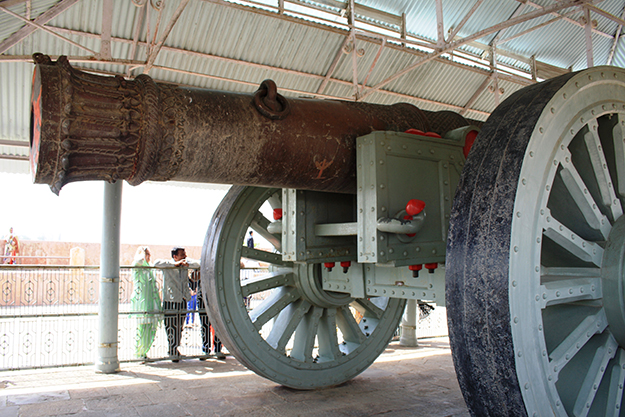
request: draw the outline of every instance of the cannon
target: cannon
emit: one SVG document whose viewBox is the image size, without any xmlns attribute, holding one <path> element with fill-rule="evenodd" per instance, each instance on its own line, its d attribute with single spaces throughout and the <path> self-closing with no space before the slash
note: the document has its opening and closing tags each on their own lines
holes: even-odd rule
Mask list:
<svg viewBox="0 0 625 417">
<path fill-rule="evenodd" d="M 407 298 L 446 305 L 452 355 L 462 393 L 473 415 L 557 416 L 570 415 L 622 415 L 625 374 L 625 137 L 625 69 L 597 66 L 520 89 L 497 107 L 483 126 L 451 112 L 427 112 L 406 104 L 391 106 L 282 97 L 273 81 L 264 81 L 254 96 L 162 85 L 143 75 L 132 80 L 91 75 L 72 68 L 63 57 L 56 62 L 36 54 L 31 119 L 31 161 L 35 181 L 49 184 L 55 193 L 67 182 L 85 180 L 125 180 L 134 185 L 146 180 L 184 180 L 234 184 L 215 213 L 206 236 L 202 260 L 202 283 L 211 321 L 233 355 L 249 369 L 280 384 L 302 390 L 338 385 L 365 370 L 385 348 L 397 328 Z M 253 279 L 241 279 L 240 266 L 242 258 L 270 264 L 269 273 Z M 274 246 L 273 253 L 246 247 L 243 242 L 250 227 Z M 262 293 L 264 299 L 250 307 L 245 300 Z"/>
</svg>

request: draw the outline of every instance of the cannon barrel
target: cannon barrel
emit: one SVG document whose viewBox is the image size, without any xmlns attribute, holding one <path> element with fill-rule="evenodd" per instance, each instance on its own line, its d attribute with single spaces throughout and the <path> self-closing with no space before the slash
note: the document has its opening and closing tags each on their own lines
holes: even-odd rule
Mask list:
<svg viewBox="0 0 625 417">
<path fill-rule="evenodd" d="M 31 167 L 35 182 L 48 184 L 56 194 L 66 183 L 85 180 L 126 180 L 133 186 L 147 180 L 170 180 L 292 188 L 351 193 L 355 192 L 355 138 L 377 130 L 404 131 L 413 127 L 426 132 L 432 130 L 430 120 L 439 113 L 451 113 L 452 128 L 469 124 L 461 116 L 450 112 L 427 113 L 410 104 L 381 105 L 343 101 L 302 98 L 286 98 L 279 94 L 273 81 L 265 80 L 254 95 L 187 88 L 154 82 L 148 75 L 140 75 L 133 80 L 89 74 L 71 67 L 66 58 L 61 56 L 55 63 L 45 55 L 35 53 L 31 123 Z"/>
</svg>

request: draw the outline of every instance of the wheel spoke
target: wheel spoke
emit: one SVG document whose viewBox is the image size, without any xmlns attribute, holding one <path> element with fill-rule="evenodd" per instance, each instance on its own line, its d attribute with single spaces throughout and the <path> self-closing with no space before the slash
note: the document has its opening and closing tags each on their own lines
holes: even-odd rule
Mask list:
<svg viewBox="0 0 625 417">
<path fill-rule="evenodd" d="M 384 312 L 384 310 L 379 307 L 369 300 L 362 298 L 353 300 L 352 307 L 359 311 L 360 313 L 364 315 L 368 312 L 368 316 L 373 317 L 377 319 L 381 318 Z"/>
<path fill-rule="evenodd" d="M 323 312 L 323 308 L 315 307 L 310 309 L 300 322 L 296 329 L 293 347 L 291 353 L 291 357 L 300 361 L 309 363 L 313 361 L 312 353 L 314 348 L 315 338 L 319 324 L 320 318 Z"/>
<path fill-rule="evenodd" d="M 589 131 L 584 136 L 584 140 L 586 144 L 601 196 L 604 204 L 609 207 L 612 214 L 612 218 L 616 219 L 623 214 L 622 207 L 616 196 L 608 168 L 606 160 L 597 131 L 598 129 L 598 124 L 596 120 L 591 120 L 588 124 Z"/>
<path fill-rule="evenodd" d="M 286 262 L 282 260 L 282 255 L 263 251 L 246 247 L 241 247 L 241 257 L 246 258 L 260 262 L 265 262 L 270 263 L 275 265 L 279 265 L 289 267 L 293 266 L 291 262 Z"/>
<path fill-rule="evenodd" d="M 348 344 L 354 344 L 359 345 L 364 342 L 366 338 L 352 314 L 351 310 L 347 306 L 343 306 L 337 309 L 337 316 L 336 318 L 338 327 L 342 332 L 344 341 Z M 347 345 L 349 351 L 356 346 Z"/>
<path fill-rule="evenodd" d="M 571 154 L 567 151 L 564 158 L 561 162 L 562 168 L 560 175 L 565 186 L 581 212 L 589 226 L 594 229 L 600 231 L 604 239 L 607 239 L 612 226 L 606 216 L 602 214 L 577 170 L 571 162 Z"/>
<path fill-rule="evenodd" d="M 594 334 L 603 332 L 607 325 L 607 320 L 604 309 L 601 309 L 598 313 L 587 317 L 558 345 L 550 355 L 550 370 L 553 376 L 555 382 L 558 378 L 559 373 L 562 369 L 592 337 Z"/>
<path fill-rule="evenodd" d="M 310 310 L 311 304 L 303 299 L 302 299 L 290 304 L 283 310 L 282 310 L 276 319 L 269 335 L 266 340 L 268 344 L 281 353 L 285 353 L 285 348 L 292 335 L 306 313 Z"/>
<path fill-rule="evenodd" d="M 241 289 L 243 298 L 252 294 L 282 286 L 294 286 L 295 280 L 293 270 L 289 268 L 290 269 L 282 269 L 265 274 L 259 277 L 241 281 L 242 287 Z"/>
<path fill-rule="evenodd" d="M 610 384 L 606 407 L 606 416 L 611 416 L 616 417 L 620 416 L 625 380 L 625 350 L 619 348 L 619 351 L 616 364 L 612 367 L 612 373 L 610 379 Z"/>
<path fill-rule="evenodd" d="M 273 291 L 270 297 L 265 300 L 250 312 L 250 318 L 255 327 L 259 330 L 271 319 L 279 314 L 286 306 L 295 301 L 300 297 L 299 291 L 293 287 L 282 287 Z"/>
<path fill-rule="evenodd" d="M 625 198 L 625 144 L 624 142 L 625 138 L 623 132 L 623 126 L 621 125 L 622 115 L 618 114 L 613 117 L 618 117 L 618 120 L 612 131 L 615 154 L 616 172 L 618 180 L 618 192 L 621 197 Z"/>
<path fill-rule="evenodd" d="M 576 400 L 574 407 L 574 416 L 583 417 L 587 416 L 598 390 L 599 386 L 607 368 L 608 362 L 615 356 L 618 345 L 611 333 L 602 346 L 596 349 L 593 359 L 584 379 Z"/>
<path fill-rule="evenodd" d="M 338 346 L 337 328 L 336 319 L 336 309 L 325 309 L 320 321 L 318 331 L 319 354 L 319 358 L 318 362 L 326 362 L 338 359 L 342 354 Z"/>
<path fill-rule="evenodd" d="M 590 262 L 600 267 L 603 255 L 603 249 L 595 243 L 585 240 L 552 217 L 551 213 L 548 209 L 543 223 L 544 235 L 548 237 L 560 246 L 581 260 L 586 262 Z"/>
<path fill-rule="evenodd" d="M 250 227 L 257 233 L 269 242 L 277 251 L 281 251 L 281 239 L 280 237 L 270 233 L 267 228 L 270 222 L 259 210 L 255 216 L 251 223 Z"/>
<path fill-rule="evenodd" d="M 569 267 L 541 267 L 541 280 L 544 282 L 548 282 L 565 279 L 588 278 L 597 278 L 601 276 L 601 268 Z"/>
<path fill-rule="evenodd" d="M 552 281 L 540 286 L 541 294 L 541 308 L 558 304 L 569 303 L 584 300 L 594 300 L 602 298 L 602 294 L 601 277 L 594 278 L 580 278 Z"/>
</svg>

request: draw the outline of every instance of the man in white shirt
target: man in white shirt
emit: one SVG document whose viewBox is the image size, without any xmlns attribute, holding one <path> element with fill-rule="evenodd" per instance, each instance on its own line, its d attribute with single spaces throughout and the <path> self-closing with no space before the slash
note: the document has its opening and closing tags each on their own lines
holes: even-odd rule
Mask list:
<svg viewBox="0 0 625 417">
<path fill-rule="evenodd" d="M 173 262 L 169 260 L 157 260 L 153 266 L 162 268 L 163 276 L 163 299 L 164 323 L 167 333 L 169 345 L 169 354 L 173 362 L 179 362 L 179 348 L 186 310 L 186 301 L 191 299 L 188 277 L 189 277 L 189 272 L 188 268 L 196 268 L 200 266 L 199 261 L 195 260 L 187 259 L 185 247 L 174 247 L 171 251 Z"/>
</svg>

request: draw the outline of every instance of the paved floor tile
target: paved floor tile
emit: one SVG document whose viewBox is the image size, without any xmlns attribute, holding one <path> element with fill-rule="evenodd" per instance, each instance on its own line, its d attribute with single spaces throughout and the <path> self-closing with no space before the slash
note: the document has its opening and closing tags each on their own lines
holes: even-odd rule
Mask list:
<svg viewBox="0 0 625 417">
<path fill-rule="evenodd" d="M 122 371 L 114 374 L 98 374 L 92 366 L 0 372 L 0 413 L 0 417 L 71 416 L 76 417 L 180 417 L 184 416 L 283 417 L 347 417 L 386 416 L 469 417 L 468 413 L 458 386 L 449 349 L 448 339 L 429 339 L 416 348 L 403 348 L 394 342 L 371 367 L 352 380 L 335 387 L 310 391 L 298 391 L 275 384 L 250 372 L 232 357 L 222 361 L 183 360 L 176 364 L 165 361 L 145 364 L 133 363 L 121 363 Z"/>
</svg>

